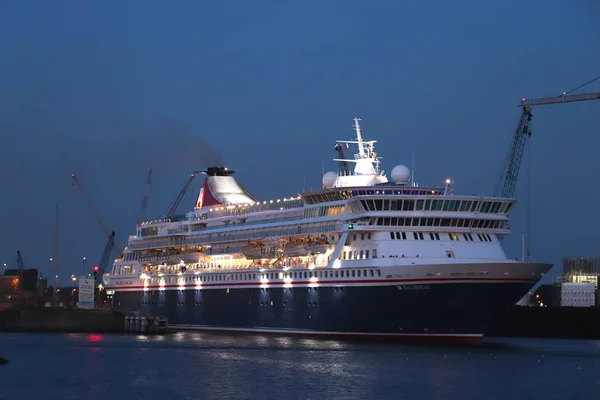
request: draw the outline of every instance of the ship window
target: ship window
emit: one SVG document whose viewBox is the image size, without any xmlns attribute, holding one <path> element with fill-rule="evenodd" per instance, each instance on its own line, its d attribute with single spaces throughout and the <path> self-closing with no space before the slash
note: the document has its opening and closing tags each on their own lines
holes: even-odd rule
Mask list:
<svg viewBox="0 0 600 400">
<path fill-rule="evenodd" d="M 364 251 L 362 250 L 360 250 L 360 259 L 361 259 L 365 258 L 363 257 L 364 255 Z"/>
<path fill-rule="evenodd" d="M 381 276 L 381 270 L 378 269 L 377 271 L 377 275 L 380 276 Z"/>
<path fill-rule="evenodd" d="M 424 200 L 417 200 L 415 210 L 418 211 L 419 211 L 423 210 L 424 204 Z"/>
<path fill-rule="evenodd" d="M 336 270 L 335 272 L 335 276 L 336 278 L 339 277 L 339 271 Z"/>
<path fill-rule="evenodd" d="M 353 241 L 356 241 L 357 239 L 357 235 L 355 234 L 353 234 Z"/>
<path fill-rule="evenodd" d="M 365 250 L 365 258 L 367 258 L 368 260 L 369 256 L 369 250 Z"/>
<path fill-rule="evenodd" d="M 371 234 L 369 231 L 368 236 L 368 240 L 372 239 L 371 238 Z"/>
<path fill-rule="evenodd" d="M 355 277 L 356 273 L 356 271 L 354 270 L 352 270 L 352 277 Z"/>
<path fill-rule="evenodd" d="M 346 277 L 350 277 L 350 271 L 348 270 L 346 270 Z"/>
<path fill-rule="evenodd" d="M 394 232 L 390 232 L 390 235 L 391 239 L 394 239 Z"/>
<path fill-rule="evenodd" d="M 355 250 L 353 255 L 354 257 L 354 259 L 358 259 L 358 252 L 359 251 Z"/>
<path fill-rule="evenodd" d="M 365 235 L 363 232 L 361 235 L 361 240 L 365 240 Z"/>
<path fill-rule="evenodd" d="M 451 250 L 447 250 L 446 253 L 449 258 L 453 258 L 455 257 L 454 253 L 455 252 Z"/>
<path fill-rule="evenodd" d="M 373 277 L 374 275 L 374 270 L 370 270 L 370 276 Z"/>
<path fill-rule="evenodd" d="M 433 233 L 429 233 L 430 237 L 431 240 L 435 240 Z"/>
<path fill-rule="evenodd" d="M 424 240 L 424 237 L 422 232 L 419 232 L 419 236 L 420 240 Z"/>
<path fill-rule="evenodd" d="M 372 256 L 373 258 L 377 258 L 377 251 L 376 249 L 372 249 Z"/>
</svg>

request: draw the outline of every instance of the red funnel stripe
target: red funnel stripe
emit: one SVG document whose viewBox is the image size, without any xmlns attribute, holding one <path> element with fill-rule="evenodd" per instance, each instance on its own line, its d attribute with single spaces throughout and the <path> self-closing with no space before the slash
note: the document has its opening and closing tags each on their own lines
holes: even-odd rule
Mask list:
<svg viewBox="0 0 600 400">
<path fill-rule="evenodd" d="M 212 206 L 221 205 L 222 203 L 217 200 L 213 195 L 206 180 L 205 180 L 199 192 L 198 198 L 196 204 L 196 208 L 208 207 Z"/>
</svg>

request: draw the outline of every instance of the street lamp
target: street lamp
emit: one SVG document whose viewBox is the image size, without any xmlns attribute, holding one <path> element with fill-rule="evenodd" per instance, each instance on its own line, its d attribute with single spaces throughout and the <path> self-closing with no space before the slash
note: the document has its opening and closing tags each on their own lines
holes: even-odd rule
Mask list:
<svg viewBox="0 0 600 400">
<path fill-rule="evenodd" d="M 85 265 L 86 257 L 83 257 L 82 260 L 82 276 L 85 276 Z"/>
<path fill-rule="evenodd" d="M 4 274 L 7 268 L 7 264 L 5 262 L 3 265 L 4 269 Z"/>
</svg>

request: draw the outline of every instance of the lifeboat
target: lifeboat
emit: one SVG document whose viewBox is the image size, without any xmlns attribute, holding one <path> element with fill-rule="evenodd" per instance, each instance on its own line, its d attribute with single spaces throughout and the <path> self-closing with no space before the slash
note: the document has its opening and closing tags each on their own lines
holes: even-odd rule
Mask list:
<svg viewBox="0 0 600 400">
<path fill-rule="evenodd" d="M 293 240 L 286 244 L 285 247 L 285 253 L 287 257 L 300 257 L 308 255 L 308 252 L 306 248 L 305 249 L 306 242 L 297 240 Z"/>
<path fill-rule="evenodd" d="M 241 251 L 244 256 L 249 259 L 260 259 L 264 258 L 263 255 L 263 243 L 261 242 L 249 242 L 248 244 L 242 247 L 241 246 Z"/>
<path fill-rule="evenodd" d="M 305 247 L 306 251 L 315 254 L 321 254 L 325 253 L 330 249 L 331 245 L 330 241 L 325 237 L 323 236 L 316 239 L 312 239 Z"/>
</svg>

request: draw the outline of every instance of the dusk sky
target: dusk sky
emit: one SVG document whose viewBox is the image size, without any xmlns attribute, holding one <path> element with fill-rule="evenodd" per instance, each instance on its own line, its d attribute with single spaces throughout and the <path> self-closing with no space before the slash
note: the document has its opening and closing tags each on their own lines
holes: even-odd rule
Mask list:
<svg viewBox="0 0 600 400">
<path fill-rule="evenodd" d="M 352 117 L 361 116 L 365 137 L 378 140 L 376 150 L 383 158 L 383 168 L 388 172 L 397 164 L 411 164 L 413 149 L 416 156 L 416 180 L 422 185 L 441 185 L 447 177 L 454 179 L 456 194 L 492 195 L 520 115 L 519 99 L 558 95 L 600 75 L 600 2 L 596 0 L 533 1 L 285 1 L 41 1 L 0 1 L 0 180 L 2 187 L 0 262 L 15 268 L 17 250 L 21 250 L 27 268 L 39 268 L 44 276 L 50 275 L 48 258 L 53 257 L 55 206 L 60 207 L 59 274 L 64 285 L 72 274 L 81 274 L 83 256 L 88 257 L 88 269 L 100 260 L 107 238 L 78 189 L 72 186 L 71 173 L 77 174 L 122 248 L 139 218 L 147 171 L 152 167 L 154 176 L 147 215 L 161 216 L 192 171 L 223 163 L 236 171 L 236 178 L 257 197 L 266 200 L 293 196 L 304 189 L 320 189 L 323 170 L 336 170 L 334 140 L 353 138 Z M 600 226 L 598 222 L 600 101 L 533 108 L 533 140 L 528 143 L 516 193 L 519 203 L 512 217 L 514 234 L 504 242 L 509 256 L 519 258 L 527 217 L 525 204 L 531 197 L 531 259 L 559 264 L 563 256 L 600 256 Z M 195 181 L 178 211 L 190 211 L 202 181 Z M 600 92 L 600 79 L 579 92 Z"/>
</svg>

